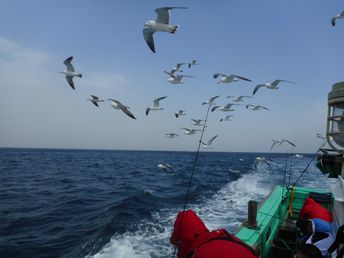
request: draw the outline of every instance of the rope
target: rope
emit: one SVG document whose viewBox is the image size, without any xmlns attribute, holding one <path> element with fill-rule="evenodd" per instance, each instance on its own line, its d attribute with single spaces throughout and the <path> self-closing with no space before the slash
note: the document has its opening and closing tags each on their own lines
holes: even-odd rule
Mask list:
<svg viewBox="0 0 344 258">
<path fill-rule="evenodd" d="M 179 230 L 177 234 L 177 239 L 179 239 L 180 234 L 181 230 L 182 222 L 183 224 L 184 215 L 186 207 L 189 197 L 191 187 L 193 178 L 197 163 L 201 145 L 203 137 L 204 132 L 205 130 L 211 104 L 209 104 L 204 122 L 204 123 L 201 134 L 195 158 L 193 165 L 191 174 L 189 182 L 187 191 L 186 196 L 183 207 L 182 216 L 180 223 L 180 225 L 178 228 Z M 178 247 L 174 246 L 173 258 L 174 258 L 176 254 L 177 248 Z"/>
</svg>

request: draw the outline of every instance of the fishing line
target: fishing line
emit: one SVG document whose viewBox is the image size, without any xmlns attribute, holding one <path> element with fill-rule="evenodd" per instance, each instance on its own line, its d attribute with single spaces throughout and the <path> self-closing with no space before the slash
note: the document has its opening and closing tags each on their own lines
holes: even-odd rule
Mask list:
<svg viewBox="0 0 344 258">
<path fill-rule="evenodd" d="M 177 228 L 179 229 L 177 235 L 177 242 L 179 239 L 181 230 L 182 222 L 183 224 L 184 215 L 186 207 L 189 197 L 191 187 L 194 173 L 196 168 L 197 163 L 201 145 L 202 143 L 203 135 L 205 130 L 211 104 L 209 104 L 204 122 L 203 128 L 202 129 L 200 138 L 194 161 L 190 178 L 187 190 L 185 201 L 183 206 L 181 222 L 180 221 L 180 226 Z M 173 258 L 175 257 L 177 246 L 174 246 Z"/>
</svg>

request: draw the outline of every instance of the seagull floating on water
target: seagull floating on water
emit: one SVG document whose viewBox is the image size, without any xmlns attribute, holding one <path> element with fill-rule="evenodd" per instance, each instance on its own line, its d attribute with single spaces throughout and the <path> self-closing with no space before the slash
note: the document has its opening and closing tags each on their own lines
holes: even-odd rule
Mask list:
<svg viewBox="0 0 344 258">
<path fill-rule="evenodd" d="M 172 84 L 182 84 L 186 82 L 182 80 L 184 79 L 182 78 L 187 77 L 191 78 L 194 76 L 187 75 L 183 75 L 179 74 L 177 75 L 174 73 L 165 71 L 163 72 L 169 75 L 168 82 L 170 82 Z"/>
<path fill-rule="evenodd" d="M 224 118 L 222 118 L 221 117 L 220 122 L 227 121 L 231 121 L 230 117 L 235 116 L 233 115 L 229 115 Z"/>
<path fill-rule="evenodd" d="M 205 143 L 201 141 L 201 142 L 203 145 L 203 147 L 208 148 L 213 147 L 211 145 L 214 140 L 219 136 L 217 135 L 213 137 L 209 140 L 207 141 L 209 142 Z"/>
<path fill-rule="evenodd" d="M 254 88 L 253 93 L 254 96 L 256 92 L 257 92 L 259 88 L 264 87 L 265 87 L 269 89 L 279 89 L 278 85 L 280 84 L 278 83 L 284 82 L 291 83 L 295 83 L 290 81 L 277 79 L 272 82 L 261 84 L 259 84 Z"/>
<path fill-rule="evenodd" d="M 285 139 L 279 139 L 275 140 L 277 139 L 272 139 L 273 143 L 270 149 L 270 152 L 276 144 L 279 144 L 280 145 L 284 143 L 287 143 L 294 147 L 296 147 L 296 145 L 290 141 Z"/>
<path fill-rule="evenodd" d="M 90 99 L 86 99 L 88 100 L 94 104 L 95 106 L 99 107 L 98 102 L 104 102 L 104 100 L 100 100 L 97 96 L 91 95 L 90 94 L 91 98 Z"/>
<path fill-rule="evenodd" d="M 246 105 L 246 109 L 249 109 L 253 111 L 262 110 L 262 109 L 270 111 L 269 110 L 269 109 L 263 106 L 259 105 L 256 106 L 249 104 L 250 105 Z"/>
<path fill-rule="evenodd" d="M 110 105 L 114 108 L 118 110 L 120 110 L 133 119 L 136 119 L 134 115 L 129 111 L 130 107 L 123 105 L 120 101 L 113 99 L 107 99 L 112 102 L 111 103 Z"/>
<path fill-rule="evenodd" d="M 336 22 L 336 19 L 344 19 L 344 11 L 342 11 L 342 12 L 331 19 L 331 22 L 332 26 L 335 26 Z"/>
<path fill-rule="evenodd" d="M 159 106 L 160 102 L 159 104 L 160 100 L 167 98 L 167 96 L 162 97 L 158 98 L 153 101 L 153 106 L 147 108 L 146 111 L 146 113 L 147 117 L 150 111 L 154 111 L 163 110 L 163 108 Z"/>
<path fill-rule="evenodd" d="M 211 106 L 215 104 L 214 102 L 216 98 L 221 97 L 219 95 L 217 96 L 215 96 L 211 98 L 207 101 L 202 103 L 202 105 L 204 105 L 209 104 L 207 105 Z"/>
<path fill-rule="evenodd" d="M 201 123 L 205 120 L 199 119 L 191 119 L 192 123 L 192 125 L 198 126 L 202 126 L 205 125 Z"/>
<path fill-rule="evenodd" d="M 196 60 L 192 60 L 191 63 L 188 63 L 188 67 L 191 68 L 192 65 L 198 65 L 197 61 Z"/>
<path fill-rule="evenodd" d="M 263 163 L 269 166 L 269 167 L 271 166 L 269 162 L 268 161 L 272 162 L 272 160 L 268 158 L 264 157 L 256 157 L 254 164 L 256 170 L 258 165 L 258 164 Z"/>
<path fill-rule="evenodd" d="M 172 133 L 167 133 L 164 135 L 168 138 L 175 138 L 179 136 L 178 134 Z"/>
<path fill-rule="evenodd" d="M 155 50 L 153 34 L 156 32 L 163 32 L 176 33 L 178 26 L 170 25 L 170 10 L 175 9 L 188 9 L 185 7 L 164 7 L 160 8 L 154 9 L 158 16 L 155 21 L 151 20 L 147 21 L 144 26 L 143 33 L 144 38 L 148 45 L 151 50 L 155 53 Z"/>
<path fill-rule="evenodd" d="M 180 117 L 178 116 L 186 115 L 186 112 L 184 110 L 180 110 L 176 113 L 175 114 L 176 118 Z"/>
<path fill-rule="evenodd" d="M 195 129 L 181 128 L 181 129 L 185 130 L 184 134 L 188 135 L 192 135 L 197 133 L 197 131 L 201 131 L 203 130 Z"/>
<path fill-rule="evenodd" d="M 232 100 L 236 102 L 240 102 L 245 101 L 242 99 L 247 98 L 253 98 L 250 96 L 246 96 L 243 95 L 239 96 L 227 96 L 227 98 L 231 98 L 234 99 Z"/>
<path fill-rule="evenodd" d="M 220 73 L 215 73 L 213 76 L 213 78 L 217 79 L 219 76 L 219 81 L 218 79 L 217 83 L 227 83 L 236 82 L 240 80 L 242 80 L 252 82 L 250 79 L 240 76 L 232 74 L 230 75 L 228 75 Z"/>
<path fill-rule="evenodd" d="M 165 171 L 166 172 L 172 170 L 173 170 L 173 168 L 170 164 L 166 163 L 161 163 L 163 164 L 158 164 L 157 167 Z"/>
<path fill-rule="evenodd" d="M 214 106 L 211 110 L 212 112 L 216 110 L 216 109 L 224 112 L 234 111 L 234 109 L 230 108 L 234 105 L 238 105 L 240 104 L 229 103 L 224 106 Z"/>
<path fill-rule="evenodd" d="M 71 56 L 64 61 L 64 65 L 66 66 L 66 69 L 59 73 L 65 74 L 65 77 L 71 88 L 75 90 L 74 82 L 73 81 L 73 77 L 77 77 L 82 78 L 82 74 L 80 73 L 75 72 L 75 70 L 71 62 L 73 60 L 73 56 Z"/>
</svg>

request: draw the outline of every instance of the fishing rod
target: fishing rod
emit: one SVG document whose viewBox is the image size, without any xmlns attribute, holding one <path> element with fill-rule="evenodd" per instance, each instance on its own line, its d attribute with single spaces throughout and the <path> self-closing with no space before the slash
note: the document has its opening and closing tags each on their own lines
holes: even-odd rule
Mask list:
<svg viewBox="0 0 344 258">
<path fill-rule="evenodd" d="M 208 118 L 210 108 L 212 105 L 212 103 L 209 103 L 204 123 L 198 145 L 194 161 L 191 173 L 189 182 L 185 199 L 182 212 L 182 217 L 180 222 L 180 226 L 176 228 L 178 228 L 177 236 L 177 240 L 179 239 L 185 211 L 186 207 L 189 197 L 191 187 L 193 178 L 197 163 L 199 155 L 200 149 L 202 142 L 203 136 Z M 177 246 L 174 246 L 173 258 L 174 258 L 176 254 Z"/>
</svg>

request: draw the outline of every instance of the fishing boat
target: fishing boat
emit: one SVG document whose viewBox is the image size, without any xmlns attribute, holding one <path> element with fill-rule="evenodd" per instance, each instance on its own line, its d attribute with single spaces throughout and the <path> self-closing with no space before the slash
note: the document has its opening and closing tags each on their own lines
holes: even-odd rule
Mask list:
<svg viewBox="0 0 344 258">
<path fill-rule="evenodd" d="M 297 245 L 298 229 L 296 225 L 297 220 L 306 198 L 310 197 L 327 209 L 331 211 L 334 219 L 333 228 L 335 233 L 339 226 L 344 224 L 344 171 L 343 160 L 344 146 L 344 82 L 340 82 L 333 85 L 332 89 L 328 95 L 328 109 L 326 133 L 326 138 L 324 137 L 324 143 L 319 149 L 316 155 L 318 161 L 317 166 L 321 172 L 328 175 L 331 181 L 331 188 L 327 191 L 299 186 L 296 183 L 288 185 L 277 186 L 265 199 L 259 206 L 255 200 L 249 201 L 248 214 L 248 219 L 237 231 L 235 235 L 256 250 L 260 257 L 293 257 L 296 252 Z M 326 141 L 330 148 L 324 148 Z"/>
</svg>

